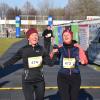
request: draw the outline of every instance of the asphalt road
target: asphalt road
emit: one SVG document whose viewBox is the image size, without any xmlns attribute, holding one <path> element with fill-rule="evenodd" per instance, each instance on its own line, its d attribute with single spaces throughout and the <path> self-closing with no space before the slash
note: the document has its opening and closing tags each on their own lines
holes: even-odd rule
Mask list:
<svg viewBox="0 0 100 100">
<path fill-rule="evenodd" d="M 18 89 L 17 90 L 15 87 L 21 87 L 21 75 L 23 71 L 22 65 L 22 61 L 20 61 L 15 64 L 16 65 L 11 66 L 8 68 L 2 70 L 1 68 L 0 71 L 0 100 L 24 100 L 24 98 L 22 90 L 20 88 Z M 86 65 L 88 66 L 81 66 L 80 68 L 81 72 L 81 76 L 82 82 L 80 91 L 79 100 L 100 100 L 100 72 L 95 70 L 91 68 L 91 65 Z M 53 67 L 52 68 L 45 65 L 43 69 L 46 85 L 46 87 L 49 87 L 49 89 L 46 89 L 45 96 L 45 100 L 60 100 L 59 98 L 59 94 L 56 87 L 57 87 L 57 73 L 59 69 L 59 67 L 60 66 L 56 65 Z M 26 44 L 26 40 L 24 40 L 20 42 L 15 44 L 10 48 L 8 50 L 0 59 L 0 60 L 5 61 L 11 57 L 19 48 Z M 42 44 L 44 43 L 40 41 L 40 44 Z M 51 88 L 54 87 L 55 89 Z M 9 87 L 10 89 L 10 90 L 8 89 Z M 15 89 L 13 89 L 13 88 L 15 88 Z"/>
</svg>

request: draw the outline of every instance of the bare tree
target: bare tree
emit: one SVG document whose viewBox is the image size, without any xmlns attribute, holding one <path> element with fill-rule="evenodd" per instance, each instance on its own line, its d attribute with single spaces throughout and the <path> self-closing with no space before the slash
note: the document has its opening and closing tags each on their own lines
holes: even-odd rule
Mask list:
<svg viewBox="0 0 100 100">
<path fill-rule="evenodd" d="M 21 10 L 17 7 L 15 7 L 14 12 L 15 12 L 15 16 L 17 16 L 21 15 Z"/>
<path fill-rule="evenodd" d="M 54 16 L 53 17 L 53 19 L 64 19 L 65 11 L 64 13 L 64 8 L 52 8 L 54 9 L 49 9 L 49 11 L 48 15 Z M 55 12 L 56 12 L 56 13 L 55 14 Z"/>
<path fill-rule="evenodd" d="M 22 8 L 22 14 L 27 15 L 36 15 L 37 13 L 36 9 L 34 8 L 32 4 L 28 1 L 26 1 Z"/>
<path fill-rule="evenodd" d="M 15 19 L 15 16 L 21 15 L 21 10 L 19 8 L 15 7 L 16 8 L 9 8 L 6 15 L 7 19 Z"/>
<path fill-rule="evenodd" d="M 40 0 L 42 1 L 38 2 L 39 12 L 39 14 L 45 16 L 45 15 L 48 16 L 52 9 L 56 9 L 54 7 L 54 0 Z M 59 9 L 59 8 L 58 7 L 58 9 Z"/>
<path fill-rule="evenodd" d="M 15 19 L 15 15 L 16 16 L 21 14 L 21 10 L 17 7 L 14 8 L 10 7 L 5 3 L 1 3 L 0 6 L 0 17 L 4 19 L 4 18 L 9 19 Z"/>
<path fill-rule="evenodd" d="M 46 16 L 48 15 L 50 6 L 49 0 L 43 0 L 38 3 L 39 11 L 39 15 Z"/>
<path fill-rule="evenodd" d="M 78 9 L 79 10 L 79 14 L 85 15 L 84 16 L 89 16 L 90 15 L 90 16 L 94 16 L 97 15 L 97 9 L 98 9 L 98 6 L 97 6 L 97 0 L 82 0 L 79 2 L 79 4 L 80 5 Z M 82 12 L 84 12 L 82 13 Z M 80 9 L 80 10 L 79 10 Z"/>
<path fill-rule="evenodd" d="M 9 8 L 9 6 L 5 3 L 1 3 L 0 6 L 0 17 L 4 19 L 6 16 L 7 11 Z"/>
<path fill-rule="evenodd" d="M 66 8 L 69 9 L 70 19 L 85 19 L 87 15 L 88 16 L 95 16 L 100 14 L 98 11 L 99 11 L 100 7 L 99 8 L 100 3 L 99 0 L 69 0 L 69 3 Z M 68 15 L 68 12 L 67 13 Z"/>
</svg>

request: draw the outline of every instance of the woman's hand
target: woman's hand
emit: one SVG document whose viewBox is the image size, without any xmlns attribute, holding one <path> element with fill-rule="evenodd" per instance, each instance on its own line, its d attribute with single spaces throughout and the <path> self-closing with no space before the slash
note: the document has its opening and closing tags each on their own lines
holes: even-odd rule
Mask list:
<svg viewBox="0 0 100 100">
<path fill-rule="evenodd" d="M 53 49 L 50 54 L 50 58 L 52 59 L 54 55 L 54 54 L 58 52 L 58 49 Z"/>
<path fill-rule="evenodd" d="M 53 49 L 52 52 L 54 54 L 58 52 L 58 49 Z"/>
<path fill-rule="evenodd" d="M 86 55 L 85 52 L 77 42 L 75 45 L 74 43 L 74 46 L 79 48 L 79 56 L 81 64 L 88 64 L 88 60 Z"/>
</svg>

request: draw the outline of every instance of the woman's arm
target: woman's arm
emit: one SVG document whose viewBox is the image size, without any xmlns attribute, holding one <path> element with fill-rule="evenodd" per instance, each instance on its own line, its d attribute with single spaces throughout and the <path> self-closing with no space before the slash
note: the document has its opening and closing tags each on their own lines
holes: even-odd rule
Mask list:
<svg viewBox="0 0 100 100">
<path fill-rule="evenodd" d="M 79 48 L 79 56 L 81 64 L 88 64 L 88 60 L 84 50 L 82 49 L 78 43 L 77 43 L 75 44 L 74 45 L 74 46 Z"/>
<path fill-rule="evenodd" d="M 20 49 L 17 53 L 8 60 L 5 62 L 4 63 L 0 62 L 0 65 L 2 68 L 13 65 L 15 63 L 22 58 L 22 49 Z"/>
</svg>

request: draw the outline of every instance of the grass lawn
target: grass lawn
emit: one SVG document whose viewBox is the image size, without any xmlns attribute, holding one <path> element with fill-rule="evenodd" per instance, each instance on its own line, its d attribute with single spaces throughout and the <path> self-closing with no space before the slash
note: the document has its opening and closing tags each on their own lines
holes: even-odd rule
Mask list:
<svg viewBox="0 0 100 100">
<path fill-rule="evenodd" d="M 94 65 L 95 69 L 98 71 L 100 71 L 100 66 L 98 65 Z"/>
<path fill-rule="evenodd" d="M 0 56 L 13 44 L 23 39 L 21 38 L 0 38 Z"/>
<path fill-rule="evenodd" d="M 90 64 L 91 67 L 97 71 L 100 71 L 100 65 L 92 64 Z"/>
</svg>

